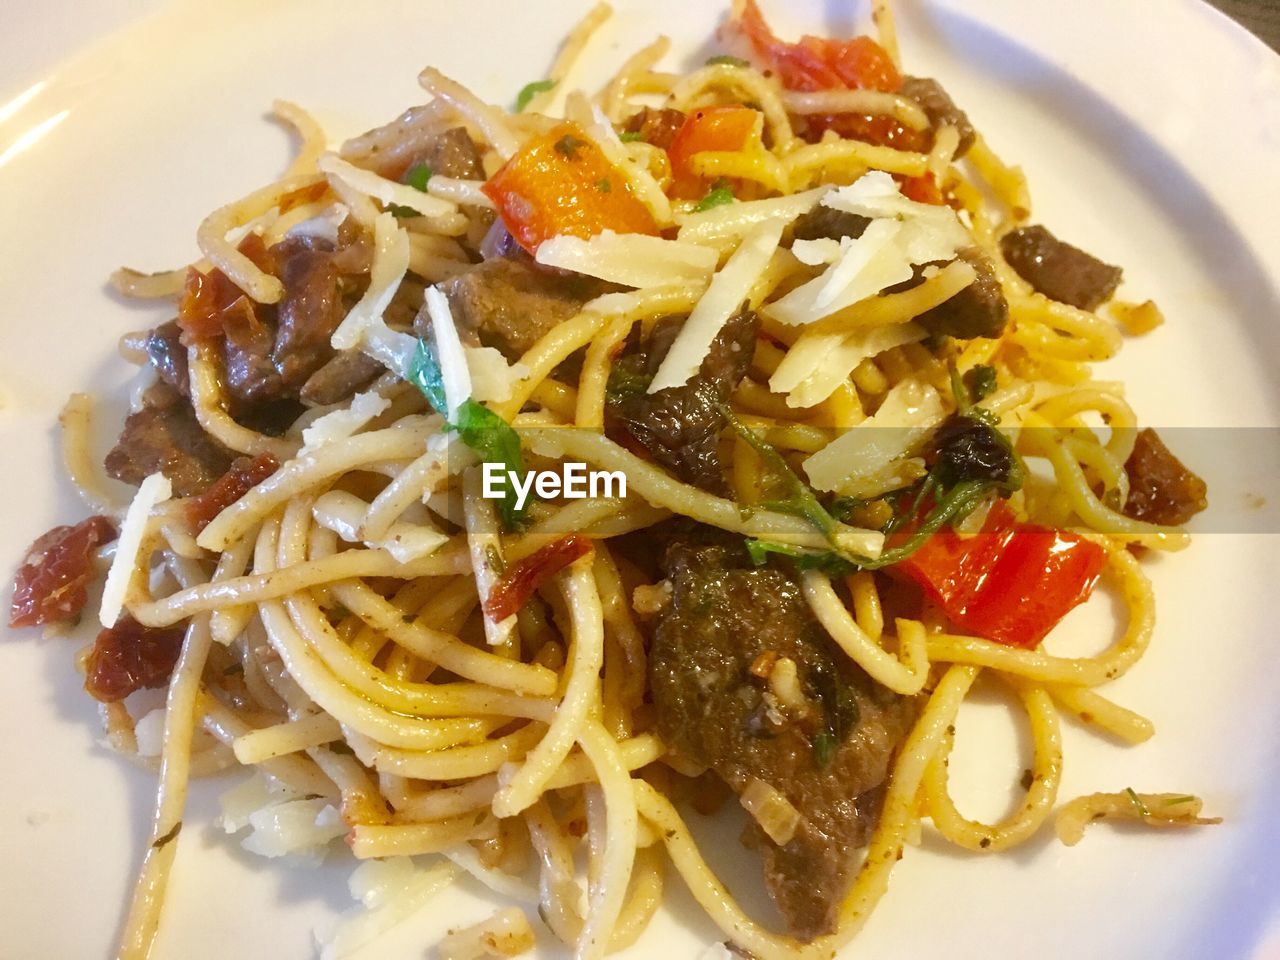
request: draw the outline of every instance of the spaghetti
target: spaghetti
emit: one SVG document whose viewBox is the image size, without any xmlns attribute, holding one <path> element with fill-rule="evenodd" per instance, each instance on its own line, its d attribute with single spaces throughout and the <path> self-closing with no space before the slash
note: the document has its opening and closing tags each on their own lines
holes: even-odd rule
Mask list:
<svg viewBox="0 0 1280 960">
<path fill-rule="evenodd" d="M 129 510 L 115 504 L 86 452 L 93 401 L 77 393 L 62 414 L 66 467 L 90 508 L 122 524 L 117 546 L 84 558 L 83 580 L 108 565 L 103 634 L 86 660 L 89 676 L 181 629 L 171 661 L 145 682 L 168 685 L 154 822 L 117 956 L 146 957 L 158 926 L 190 775 L 239 762 L 256 778 L 236 794 L 261 848 L 309 850 L 344 832 L 356 859 L 433 856 L 439 865 L 406 886 L 416 906 L 461 869 L 508 901 L 535 902 L 547 929 L 585 959 L 635 943 L 659 904 L 669 863 L 738 952 L 760 958 L 828 957 L 851 939 L 886 890 L 891 869 L 927 820 L 947 842 L 993 854 L 1035 835 L 1056 806 L 1063 767 L 1059 707 L 1125 744 L 1150 738 L 1151 723 L 1098 692 L 1138 663 L 1154 634 L 1154 598 L 1137 553 L 1185 546 L 1181 520 L 1135 510 L 1134 452 L 1145 443 L 1120 385 L 1093 380 L 1089 364 L 1115 355 L 1124 333 L 1093 305 L 1050 298 L 1021 272 L 1011 244 L 1031 213 L 1025 176 L 1000 160 L 934 82 L 901 76 L 891 8 L 875 3 L 876 41 L 778 41 L 751 0 L 739 0 L 722 37 L 732 52 L 684 75 L 660 72 L 666 37 L 638 50 L 594 98 L 567 86 L 579 59 L 611 15 L 602 3 L 576 28 L 549 73 L 508 113 L 430 66 L 418 77 L 431 101 L 329 153 L 320 127 L 297 105 L 275 104 L 302 144 L 285 178 L 214 211 L 197 230 L 203 259 L 184 272 L 115 275 L 129 297 L 179 299 L 178 330 L 129 340 L 129 351 L 221 458 L 266 457 L 268 477 L 211 506 L 183 477 L 152 471 Z M 678 804 L 717 776 L 739 792 L 777 851 L 794 851 L 821 816 L 762 767 L 741 778 L 707 743 L 722 733 L 671 729 L 671 698 L 688 678 L 658 680 L 655 663 L 688 631 L 716 631 L 716 594 L 692 615 L 685 604 L 699 573 L 655 562 L 677 531 L 702 530 L 698 558 L 738 556 L 717 573 L 743 603 L 772 583 L 760 630 L 784 609 L 812 625 L 833 674 L 779 645 L 738 665 L 762 723 L 813 748 L 813 781 L 834 790 L 852 727 L 835 724 L 815 685 L 831 674 L 905 721 L 901 737 L 884 731 L 860 866 L 839 863 L 830 920 L 773 933 L 746 915 L 703 859 Z M 1010 688 L 1027 719 L 1035 756 L 1022 803 L 999 824 L 966 819 L 947 793 L 955 718 L 970 688 L 989 675 Z M 569 460 L 627 476 L 623 496 L 514 505 L 482 496 L 481 463 L 556 470 Z M 1038 642 L 1101 576 L 1128 612 L 1120 638 L 1093 657 L 1053 656 Z M 1160 827 L 1203 822 L 1197 797 L 1127 792 L 1080 798 L 1058 813 L 1057 833 L 1072 844 L 1095 817 L 1128 817 Z M 999 609 L 950 562 L 993 570 L 995 552 L 1016 540 L 1023 557 L 1045 547 L 1059 560 L 1025 572 L 1021 610 Z M 496 298 L 520 274 L 519 297 L 589 290 L 536 330 L 510 325 L 534 300 L 519 300 L 502 328 L 484 329 L 464 283 Z M 510 907 L 444 941 L 450 956 L 526 950 L 536 936 L 523 911 Z M 333 322 L 319 345 L 296 346 L 299 276 L 330 272 Z M 51 531 L 19 574 L 14 619 L 71 535 Z M 103 710 L 115 749 L 144 760 L 130 710 L 114 701 Z M 302 349 L 316 351 L 351 381 L 290 380 Z M 290 422 L 271 425 L 252 397 L 283 389 Z M 340 935 L 333 948 L 368 941 L 366 922 Z M 518 599 L 511 615 L 489 603 L 499 587 Z M 136 637 L 120 648 L 116 611 Z M 132 416 L 160 416 L 145 398 Z M 264 328 L 275 345 L 251 352 Z"/>
</svg>

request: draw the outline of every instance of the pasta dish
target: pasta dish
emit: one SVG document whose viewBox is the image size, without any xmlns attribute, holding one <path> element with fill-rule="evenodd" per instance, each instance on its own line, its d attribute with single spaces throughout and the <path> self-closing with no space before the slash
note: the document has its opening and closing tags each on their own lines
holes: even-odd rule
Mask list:
<svg viewBox="0 0 1280 960">
<path fill-rule="evenodd" d="M 1150 721 L 1106 696 L 1105 686 L 1137 665 L 1153 636 L 1156 611 L 1144 559 L 1189 545 L 1184 525 L 1207 504 L 1205 487 L 1093 367 L 1163 321 L 1154 301 L 1117 298 L 1123 272 L 1036 223 L 1023 170 L 1002 160 L 939 81 L 907 71 L 886 0 L 876 3 L 869 36 L 781 39 L 753 0 L 734 0 L 709 61 L 673 73 L 664 36 L 633 53 L 599 92 L 581 91 L 571 78 L 611 10 L 600 4 L 569 35 L 545 78 L 526 85 L 508 110 L 429 66 L 419 76 L 427 102 L 336 147 L 298 105 L 274 104 L 301 144 L 285 176 L 210 213 L 197 230 L 201 260 L 164 274 L 121 269 L 112 280 L 125 296 L 171 305 L 164 322 L 120 339 L 120 354 L 139 368 L 119 437 L 101 465 L 90 453 L 95 401 L 76 393 L 60 416 L 65 465 L 92 514 L 33 543 L 15 577 L 10 625 L 65 632 L 82 618 L 100 621 L 77 662 L 113 750 L 156 771 L 155 817 L 116 955 L 147 957 L 157 932 L 191 778 L 244 769 L 222 800 L 221 826 L 257 855 L 298 859 L 350 851 L 369 908 L 346 919 L 322 947 L 327 958 L 349 954 L 464 874 L 490 887 L 500 907 L 486 922 L 450 932 L 438 949 L 446 959 L 519 954 L 542 941 L 594 959 L 636 943 L 676 877 L 719 928 L 729 952 L 758 959 L 835 957 L 885 894 L 894 864 L 929 831 L 976 856 L 1005 852 L 1047 828 L 1072 845 L 1102 817 L 1167 828 L 1207 823 L 1199 797 L 1102 784 L 1099 794 L 1061 798 L 1061 715 L 1133 746 L 1154 734 Z M 1013 812 L 994 823 L 970 820 L 950 798 L 948 769 L 959 708 L 976 685 L 996 690 L 1029 729 L 1033 756 Z M 702 856 L 696 823 L 737 809 L 780 923 L 748 915 Z M 1113 643 L 1091 657 L 1054 655 L 1041 641 L 1097 588 L 1122 612 Z"/>
</svg>

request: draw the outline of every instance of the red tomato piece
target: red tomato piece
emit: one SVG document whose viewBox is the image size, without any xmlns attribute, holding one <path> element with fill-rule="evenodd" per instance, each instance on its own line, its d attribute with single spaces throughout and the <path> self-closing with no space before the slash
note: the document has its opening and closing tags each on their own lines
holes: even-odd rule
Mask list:
<svg viewBox="0 0 1280 960">
<path fill-rule="evenodd" d="M 9 622 L 12 627 L 31 626 L 71 620 L 79 615 L 87 600 L 87 584 L 91 574 L 90 563 L 92 552 L 99 546 L 115 539 L 117 532 L 109 519 L 103 516 L 93 516 L 76 525 L 55 527 L 39 538 L 28 549 L 25 561 L 15 575 Z"/>
<path fill-rule="evenodd" d="M 494 586 L 484 604 L 484 611 L 493 621 L 501 621 L 518 612 L 534 592 L 553 575 L 589 552 L 592 548 L 590 540 L 577 534 L 570 534 L 544 547 L 527 557 L 511 565 Z"/>
<path fill-rule="evenodd" d="M 1014 522 L 1011 510 L 1001 501 L 992 510 L 981 533 L 966 539 L 948 527 L 934 535 L 917 551 L 893 568 L 915 581 L 958 627 L 999 643 L 1022 648 L 1034 648 L 1067 613 L 1089 597 L 1107 559 L 1103 548 L 1070 532 Z"/>
</svg>

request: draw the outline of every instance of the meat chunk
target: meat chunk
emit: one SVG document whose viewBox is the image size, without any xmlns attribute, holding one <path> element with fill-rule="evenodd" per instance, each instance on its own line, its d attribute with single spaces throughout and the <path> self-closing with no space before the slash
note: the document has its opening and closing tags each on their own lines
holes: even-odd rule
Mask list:
<svg viewBox="0 0 1280 960">
<path fill-rule="evenodd" d="M 640 140 L 665 150 L 669 149 L 686 119 L 686 115 L 680 110 L 669 108 L 658 109 L 645 107 L 627 119 L 623 129 L 627 132 L 638 134 Z"/>
<path fill-rule="evenodd" d="M 494 347 L 511 360 L 517 359 L 555 326 L 577 314 L 588 300 L 602 292 L 603 286 L 592 278 L 544 271 L 529 262 L 510 259 L 494 259 L 485 261 L 439 284 L 448 297 L 454 318 L 461 330 L 473 333 L 483 345 Z"/>
<path fill-rule="evenodd" d="M 797 218 L 793 226 L 793 237 L 797 239 L 810 240 L 827 238 L 838 240 L 844 237 L 859 238 L 870 223 L 870 218 L 824 205 L 819 203 L 813 209 Z"/>
<path fill-rule="evenodd" d="M 1125 464 L 1130 489 L 1123 513 L 1131 518 L 1162 525 L 1182 525 L 1207 507 L 1207 487 L 1203 479 L 1188 469 L 1165 445 L 1154 429 L 1146 428 L 1138 434 L 1133 451 Z"/>
<path fill-rule="evenodd" d="M 225 472 L 234 455 L 202 430 L 189 401 L 166 384 L 156 384 L 146 392 L 143 408 L 127 416 L 121 437 L 105 459 L 106 470 L 112 477 L 135 486 L 152 473 L 159 471 L 169 479 L 176 494 L 183 497 L 198 494 Z"/>
<path fill-rule="evenodd" d="M 10 627 L 32 626 L 72 620 L 79 615 L 87 600 L 87 586 L 91 572 L 91 555 L 98 547 L 115 539 L 117 533 L 112 523 L 105 516 L 93 516 L 74 526 L 58 526 L 45 533 L 28 548 L 23 564 L 15 574 L 9 620 Z"/>
<path fill-rule="evenodd" d="M 188 396 L 190 388 L 187 351 L 181 342 L 181 331 L 176 320 L 171 320 L 151 330 L 144 342 L 149 364 L 161 380 L 173 387 L 184 396 Z"/>
<path fill-rule="evenodd" d="M 405 166 L 405 173 L 417 166 L 425 164 L 433 173 L 455 179 L 484 180 L 485 176 L 479 149 L 464 127 L 459 126 L 445 130 L 427 139 L 419 150 L 414 153 Z"/>
<path fill-rule="evenodd" d="M 87 660 L 85 690 L 101 702 L 118 702 L 139 689 L 163 686 L 169 680 L 180 654 L 185 630 L 182 626 L 161 629 L 145 627 L 130 617 L 124 615 L 117 623 L 99 633 Z"/>
<path fill-rule="evenodd" d="M 840 653 L 814 617 L 793 574 L 777 566 L 752 567 L 740 545 L 700 545 L 678 540 L 667 549 L 664 566 L 672 588 L 671 599 L 660 615 L 651 648 L 650 682 L 661 737 L 683 757 L 709 766 L 738 793 L 755 778 L 781 792 L 801 815 L 795 835 L 781 847 L 760 833 L 767 886 L 793 933 L 805 941 L 831 931 L 854 872 L 853 849 L 866 843 L 879 813 L 880 793 L 893 753 L 914 718 L 914 703 L 880 687 Z M 795 665 L 800 702 L 783 702 L 772 690 L 766 668 L 785 658 Z"/>
<path fill-rule="evenodd" d="M 379 362 L 358 349 L 340 351 L 311 375 L 304 384 L 299 395 L 302 402 L 309 406 L 323 406 L 347 400 L 372 382 L 384 368 Z"/>
<path fill-rule="evenodd" d="M 606 413 L 609 428 L 622 430 L 683 481 L 722 496 L 728 493 L 719 456 L 719 441 L 726 422 L 720 407 L 741 381 L 753 357 L 759 323 L 756 313 L 744 308 L 718 333 L 698 373 L 685 385 L 667 388 L 650 394 L 645 391 L 685 321 L 681 318 L 667 318 L 658 322 L 646 343 L 634 340 L 615 361 L 607 390 Z"/>
<path fill-rule="evenodd" d="M 333 251 L 303 240 L 287 240 L 272 248 L 278 275 L 284 286 L 284 293 L 278 305 L 275 336 L 271 357 L 285 387 L 295 396 L 307 379 L 335 354 L 330 342 L 331 335 L 347 314 L 341 298 L 340 276 L 333 262 Z"/>
<path fill-rule="evenodd" d="M 945 90 L 935 79 L 905 76 L 898 92 L 903 96 L 918 103 L 925 112 L 934 130 L 946 125 L 955 127 L 960 136 L 959 144 L 955 156 L 960 157 L 967 153 L 975 140 L 975 131 L 966 114 L 957 107 Z"/>
<path fill-rule="evenodd" d="M 917 317 L 915 321 L 931 333 L 965 339 L 980 337 L 993 338 L 1000 336 L 1008 320 L 1008 305 L 1000 284 L 988 259 L 974 248 L 962 251 L 961 255 L 978 273 L 975 281 L 942 303 Z"/>
<path fill-rule="evenodd" d="M 1059 240 L 1043 226 L 1036 225 L 1015 230 L 1001 238 L 1001 250 L 1008 264 L 1039 292 L 1052 299 L 1086 310 L 1093 310 L 1112 297 L 1122 277 L 1122 268 L 1106 264 L 1074 246 Z"/>
<path fill-rule="evenodd" d="M 345 316 L 340 275 L 334 264 L 334 250 L 322 241 L 290 239 L 270 248 L 270 262 L 284 287 L 283 297 L 273 310 L 244 302 L 244 309 L 224 311 L 222 321 L 224 336 L 223 348 L 227 390 L 234 399 L 252 404 L 296 398 L 308 378 L 335 355 L 329 338 Z"/>
</svg>

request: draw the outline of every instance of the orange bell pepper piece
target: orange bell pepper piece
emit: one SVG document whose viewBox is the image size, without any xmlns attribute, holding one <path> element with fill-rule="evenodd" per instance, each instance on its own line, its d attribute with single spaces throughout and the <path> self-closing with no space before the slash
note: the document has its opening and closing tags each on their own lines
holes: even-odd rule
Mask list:
<svg viewBox="0 0 1280 960">
<path fill-rule="evenodd" d="M 481 189 L 493 200 L 508 230 L 522 247 L 532 254 L 545 239 L 564 234 L 587 239 L 609 228 L 619 233 L 657 234 L 659 230 L 648 209 L 632 193 L 623 176 L 576 124 L 564 123 L 526 143 Z"/>
</svg>

